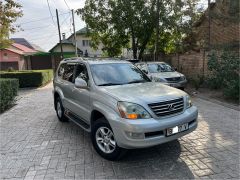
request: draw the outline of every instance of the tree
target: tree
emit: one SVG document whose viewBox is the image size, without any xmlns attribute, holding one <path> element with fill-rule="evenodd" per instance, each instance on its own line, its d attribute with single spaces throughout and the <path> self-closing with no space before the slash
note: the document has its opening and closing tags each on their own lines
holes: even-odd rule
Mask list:
<svg viewBox="0 0 240 180">
<path fill-rule="evenodd" d="M 2 49 L 8 47 L 12 42 L 9 38 L 9 33 L 13 33 L 17 31 L 18 26 L 13 25 L 14 22 L 16 22 L 17 18 L 21 17 L 23 15 L 21 9 L 22 6 L 18 3 L 12 0 L 3 0 L 5 1 L 0 1 L 0 49 Z"/>
<path fill-rule="evenodd" d="M 197 5 L 199 0 L 174 0 L 176 1 L 170 0 L 161 0 L 160 8 L 159 15 L 160 13 L 159 24 L 159 39 L 157 47 L 158 47 L 157 51 L 165 54 L 182 51 L 184 47 L 183 44 L 183 40 L 192 33 L 192 26 L 200 16 L 201 12 L 198 11 Z M 157 34 L 156 30 L 155 30 L 148 44 L 147 43 L 147 48 L 150 53 L 154 53 L 155 43 Z"/>
<path fill-rule="evenodd" d="M 176 50 L 178 44 L 180 44 L 184 36 L 188 30 L 194 17 L 196 4 L 200 0 L 161 0 L 157 9 L 157 0 L 86 0 L 84 8 L 78 10 L 78 14 L 80 14 L 82 18 L 91 29 L 93 33 L 92 32 L 93 41 L 97 44 L 101 41 L 107 51 L 113 50 L 117 53 L 121 47 L 125 47 L 131 44 L 131 48 L 133 52 L 133 57 L 137 59 L 141 59 L 146 47 L 151 51 L 155 42 L 157 29 L 159 32 L 159 41 L 157 45 L 160 52 L 168 53 Z M 159 28 L 155 25 L 159 24 Z M 155 22 L 157 22 L 159 18 L 159 23 Z"/>
<path fill-rule="evenodd" d="M 111 0 L 86 0 L 84 8 L 78 10 L 78 12 L 91 30 L 92 32 L 91 34 L 94 44 L 97 44 L 101 41 L 104 45 L 104 49 L 108 51 L 112 55 L 116 55 L 120 53 L 122 47 L 128 47 L 130 42 L 132 49 L 134 58 L 141 58 L 142 55 L 151 36 L 154 29 L 154 24 L 155 16 L 154 9 L 156 0 L 117 0 L 119 1 Z M 139 51 L 139 56 L 137 57 L 138 49 Z"/>
</svg>

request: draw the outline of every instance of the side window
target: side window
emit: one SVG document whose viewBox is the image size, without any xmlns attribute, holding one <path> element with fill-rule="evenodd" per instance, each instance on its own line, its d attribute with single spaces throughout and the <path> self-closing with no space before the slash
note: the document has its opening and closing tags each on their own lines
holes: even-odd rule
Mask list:
<svg viewBox="0 0 240 180">
<path fill-rule="evenodd" d="M 58 73 L 58 77 L 62 78 L 63 77 L 64 69 L 66 65 L 65 63 L 60 65 L 57 75 Z"/>
<path fill-rule="evenodd" d="M 83 64 L 80 64 L 76 65 L 76 71 L 74 79 L 74 81 L 75 83 L 75 79 L 78 77 L 81 78 L 87 82 L 88 83 L 89 78 L 86 66 Z"/>
<path fill-rule="evenodd" d="M 67 64 L 65 63 L 61 65 L 58 72 L 58 76 L 64 80 L 71 82 L 73 82 L 74 65 L 75 66 L 76 65 L 72 64 Z"/>
</svg>

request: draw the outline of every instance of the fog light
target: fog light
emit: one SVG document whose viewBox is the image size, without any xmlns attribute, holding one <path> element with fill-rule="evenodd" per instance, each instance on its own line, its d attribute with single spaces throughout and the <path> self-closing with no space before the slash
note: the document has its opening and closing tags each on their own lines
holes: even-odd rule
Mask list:
<svg viewBox="0 0 240 180">
<path fill-rule="evenodd" d="M 136 139 L 144 139 L 145 135 L 144 137 L 144 133 L 140 133 L 130 132 L 126 132 L 126 134 L 129 138 Z"/>
</svg>

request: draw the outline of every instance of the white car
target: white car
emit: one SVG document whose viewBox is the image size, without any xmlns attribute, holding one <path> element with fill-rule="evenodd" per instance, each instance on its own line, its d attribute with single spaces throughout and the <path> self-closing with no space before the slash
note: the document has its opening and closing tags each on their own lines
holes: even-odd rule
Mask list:
<svg viewBox="0 0 240 180">
<path fill-rule="evenodd" d="M 156 82 L 160 82 L 165 84 L 176 88 L 183 89 L 185 88 L 187 82 L 186 77 L 182 74 L 176 71 L 168 64 L 164 62 L 142 62 L 140 63 L 136 63 L 135 65 L 147 75 L 152 81 Z"/>
</svg>

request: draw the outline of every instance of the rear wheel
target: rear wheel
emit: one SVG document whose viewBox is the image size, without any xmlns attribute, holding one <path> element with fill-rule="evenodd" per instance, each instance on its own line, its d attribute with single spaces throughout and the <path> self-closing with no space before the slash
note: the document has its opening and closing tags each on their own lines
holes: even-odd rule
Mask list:
<svg viewBox="0 0 240 180">
<path fill-rule="evenodd" d="M 105 118 L 99 118 L 93 125 L 93 126 L 91 134 L 91 139 L 94 147 L 98 154 L 104 158 L 108 160 L 112 160 L 112 161 L 120 159 L 124 154 L 125 154 L 126 150 L 118 146 L 113 133 L 112 129 L 109 124 Z"/>
<path fill-rule="evenodd" d="M 57 97 L 56 102 L 55 100 L 56 105 L 55 103 L 57 118 L 58 116 L 59 121 L 64 122 L 68 121 L 68 118 L 65 116 L 64 111 L 65 111 L 63 105 L 62 106 L 62 102 L 60 98 L 61 97 Z"/>
</svg>

